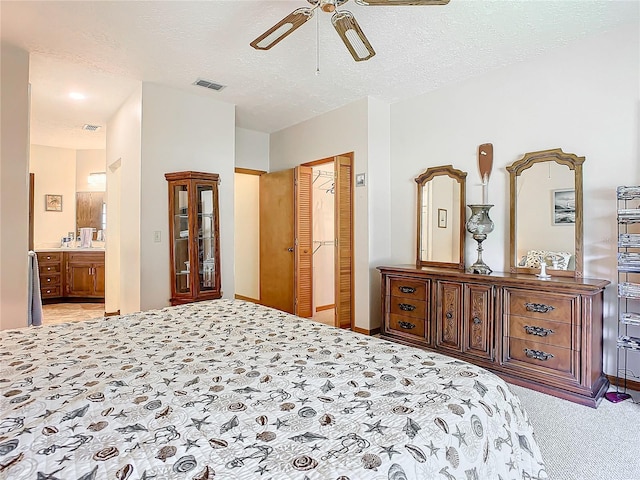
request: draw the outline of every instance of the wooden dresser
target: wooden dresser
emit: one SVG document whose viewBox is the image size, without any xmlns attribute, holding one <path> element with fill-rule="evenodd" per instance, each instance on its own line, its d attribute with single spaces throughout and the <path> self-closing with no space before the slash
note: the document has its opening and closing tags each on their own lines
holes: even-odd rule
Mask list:
<svg viewBox="0 0 640 480">
<path fill-rule="evenodd" d="M 494 272 L 490 275 L 471 274 L 456 270 L 433 267 L 416 268 L 407 265 L 378 267 L 382 274 L 383 338 L 433 350 L 479 365 L 496 373 L 509 382 L 596 408 L 609 383 L 602 370 L 603 291 L 610 282 L 606 280 L 559 277 L 543 280 L 531 275 Z"/>
</svg>

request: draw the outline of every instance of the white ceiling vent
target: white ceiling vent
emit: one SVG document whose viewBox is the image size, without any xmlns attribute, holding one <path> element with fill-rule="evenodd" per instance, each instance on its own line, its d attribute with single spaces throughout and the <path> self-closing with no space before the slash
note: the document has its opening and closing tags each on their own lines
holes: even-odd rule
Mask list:
<svg viewBox="0 0 640 480">
<path fill-rule="evenodd" d="M 102 126 L 88 124 L 84 124 L 86 125 L 83 125 L 82 129 L 85 130 L 94 132 L 100 129 L 101 127 Z"/>
<path fill-rule="evenodd" d="M 198 79 L 192 84 L 217 91 L 219 91 L 226 87 L 225 86 L 217 83 L 202 79 Z"/>
</svg>

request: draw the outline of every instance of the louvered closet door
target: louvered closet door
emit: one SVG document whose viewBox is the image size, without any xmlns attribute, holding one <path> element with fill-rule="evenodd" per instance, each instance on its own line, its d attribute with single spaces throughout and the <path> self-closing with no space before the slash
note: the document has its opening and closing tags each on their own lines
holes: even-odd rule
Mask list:
<svg viewBox="0 0 640 480">
<path fill-rule="evenodd" d="M 295 256 L 295 312 L 298 316 L 309 318 L 313 316 L 313 279 L 312 214 L 312 167 L 300 166 L 295 168 L 295 237 L 296 241 Z"/>
<path fill-rule="evenodd" d="M 336 176 L 335 203 L 335 230 L 336 234 L 335 267 L 336 289 L 335 296 L 337 325 L 341 328 L 351 328 L 353 323 L 353 283 L 352 279 L 353 261 L 353 206 L 352 183 L 352 160 L 350 156 L 336 156 L 335 165 Z"/>
</svg>

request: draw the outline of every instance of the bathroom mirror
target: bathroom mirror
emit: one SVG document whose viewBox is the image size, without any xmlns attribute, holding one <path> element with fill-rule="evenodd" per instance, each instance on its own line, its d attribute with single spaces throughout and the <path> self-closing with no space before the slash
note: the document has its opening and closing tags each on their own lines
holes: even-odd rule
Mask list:
<svg viewBox="0 0 640 480">
<path fill-rule="evenodd" d="M 516 273 L 539 273 L 543 261 L 546 266 L 546 273 L 557 276 L 583 277 L 583 192 L 582 165 L 585 159 L 558 149 L 527 153 L 507 168 L 510 176 L 510 271 Z"/>
<path fill-rule="evenodd" d="M 454 168 L 450 165 L 429 168 L 415 179 L 417 187 L 417 266 L 437 266 L 464 270 L 465 210 L 465 183 L 467 173 Z"/>
<path fill-rule="evenodd" d="M 106 213 L 105 196 L 104 192 L 92 191 L 94 192 L 76 192 L 76 236 L 79 236 L 80 228 L 84 228 L 88 227 L 94 229 L 93 240 L 102 240 L 100 233 L 106 229 Z"/>
</svg>

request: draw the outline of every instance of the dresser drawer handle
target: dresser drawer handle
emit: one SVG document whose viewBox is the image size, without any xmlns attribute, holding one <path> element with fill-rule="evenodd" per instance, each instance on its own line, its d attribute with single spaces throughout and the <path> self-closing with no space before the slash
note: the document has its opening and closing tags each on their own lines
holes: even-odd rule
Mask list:
<svg viewBox="0 0 640 480">
<path fill-rule="evenodd" d="M 403 303 L 399 303 L 401 304 L 398 304 L 401 310 L 410 312 L 415 310 L 416 308 L 416 306 L 409 304 Z"/>
<path fill-rule="evenodd" d="M 551 329 L 547 329 L 542 327 L 525 325 L 524 328 L 527 334 L 535 335 L 536 336 L 545 337 L 550 335 L 554 333 L 555 332 Z"/>
<path fill-rule="evenodd" d="M 409 322 L 403 321 L 399 321 L 398 324 L 401 328 L 409 330 L 414 328 L 417 326 L 414 324 Z"/>
<path fill-rule="evenodd" d="M 400 293 L 401 292 L 407 294 L 411 294 L 415 293 L 416 289 L 416 288 L 405 286 L 399 286 Z"/>
<path fill-rule="evenodd" d="M 527 357 L 538 360 L 545 361 L 546 361 L 554 357 L 554 355 L 550 353 L 547 353 L 543 351 L 534 350 L 525 348 L 524 351 Z"/>
<path fill-rule="evenodd" d="M 536 303 L 525 303 L 526 310 L 531 312 L 542 313 L 547 313 L 554 310 L 556 308 L 555 307 L 548 305 Z"/>
</svg>

